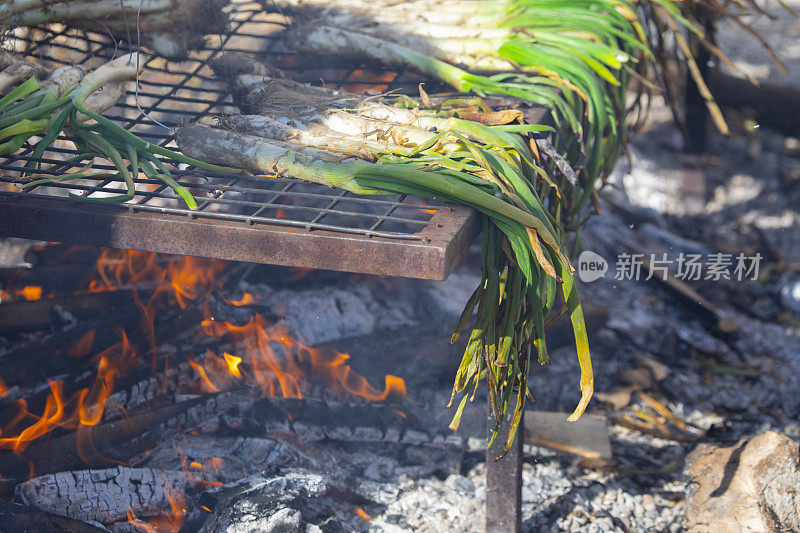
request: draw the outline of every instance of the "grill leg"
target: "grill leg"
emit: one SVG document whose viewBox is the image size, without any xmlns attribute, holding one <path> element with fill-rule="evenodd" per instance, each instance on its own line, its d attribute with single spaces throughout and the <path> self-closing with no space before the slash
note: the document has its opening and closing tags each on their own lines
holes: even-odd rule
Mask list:
<svg viewBox="0 0 800 533">
<path fill-rule="evenodd" d="M 492 447 L 487 449 L 486 460 L 487 469 L 486 478 L 486 533 L 519 533 L 521 529 L 521 491 L 522 481 L 521 477 L 522 467 L 524 431 L 523 425 L 524 417 L 522 417 L 514 444 L 504 458 L 499 461 L 494 460 L 503 452 L 510 425 L 510 419 L 513 414 L 513 409 L 509 409 L 508 416 L 501 426 L 497 437 Z M 490 439 L 495 422 L 490 409 L 488 427 L 488 438 Z"/>
</svg>

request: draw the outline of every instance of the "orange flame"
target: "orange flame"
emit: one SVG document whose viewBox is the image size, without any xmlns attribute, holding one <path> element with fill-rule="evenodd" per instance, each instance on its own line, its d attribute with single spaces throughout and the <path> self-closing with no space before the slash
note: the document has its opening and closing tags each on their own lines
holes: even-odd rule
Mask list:
<svg viewBox="0 0 800 533">
<path fill-rule="evenodd" d="M 310 348 L 293 339 L 286 333 L 269 324 L 259 315 L 255 315 L 243 326 L 208 319 L 202 322 L 207 334 L 213 337 L 229 336 L 239 357 L 224 352 L 226 362 L 234 361 L 236 373 L 240 362 L 245 361 L 251 371 L 249 375 L 268 397 L 302 398 L 301 382 L 322 381 L 341 394 L 345 392 L 372 401 L 385 401 L 390 398 L 408 396 L 404 379 L 390 375 L 385 376 L 384 391 L 377 390 L 362 376 L 353 371 L 347 363 L 350 356 L 342 353 Z M 206 359 L 205 369 L 210 372 L 216 356 L 209 354 Z M 230 374 L 236 376 L 235 372 L 229 367 Z"/>
<path fill-rule="evenodd" d="M 425 205 L 424 200 L 407 197 L 403 202 L 418 205 Z M 420 207 L 418 210 L 429 214 L 435 214 L 437 209 L 429 209 Z"/>
<path fill-rule="evenodd" d="M 129 508 L 126 514 L 128 523 L 137 528 L 139 528 L 146 533 L 177 533 L 181 528 L 184 522 L 187 512 L 185 499 L 179 492 L 171 488 L 167 488 L 165 493 L 169 506 L 169 510 L 160 512 L 159 515 L 149 519 L 149 523 L 139 520 L 136 516 L 133 510 Z"/>
<path fill-rule="evenodd" d="M 238 367 L 242 361 L 242 357 L 237 357 L 227 353 L 222 354 L 228 366 L 229 373 L 238 379 L 242 379 L 242 375 Z"/>
<path fill-rule="evenodd" d="M 235 301 L 230 301 L 229 304 L 236 306 L 243 306 L 251 304 L 256 300 L 253 294 L 249 293 L 250 292 L 245 292 L 241 300 Z"/>
<path fill-rule="evenodd" d="M 154 319 L 157 309 L 168 306 L 163 297 L 170 294 L 182 309 L 186 307 L 189 300 L 208 298 L 213 288 L 216 276 L 225 269 L 225 261 L 185 256 L 176 257 L 136 251 L 104 249 L 97 261 L 96 268 L 104 286 L 96 283 L 93 289 L 100 290 L 128 285 L 136 285 L 146 282 L 154 286 L 152 295 L 146 304 L 141 300 L 138 292 L 134 291 L 134 298 L 143 316 L 142 324 L 150 339 L 150 347 L 155 351 Z"/>
<path fill-rule="evenodd" d="M 176 491 L 167 491 L 166 495 L 170 506 L 170 510 L 167 515 L 167 519 L 171 528 L 168 530 L 176 532 L 179 531 L 184 522 L 187 511 L 186 506 L 186 501 L 180 493 Z"/>
<path fill-rule="evenodd" d="M 98 424 L 102 419 L 106 401 L 113 391 L 113 385 L 117 370 L 109 367 L 108 359 L 105 357 L 101 357 L 98 366 L 97 378 L 89 389 L 83 389 L 79 392 L 78 405 L 77 409 L 79 424 L 87 426 L 93 426 Z"/>
<path fill-rule="evenodd" d="M 128 522 L 134 527 L 142 530 L 146 533 L 158 533 L 158 531 L 152 526 L 138 519 L 137 518 L 133 510 L 129 509 L 126 514 Z"/>
<path fill-rule="evenodd" d="M 113 386 L 116 376 L 132 368 L 136 359 L 136 353 L 125 332 L 122 330 L 120 341 L 93 358 L 98 364 L 97 372 L 91 386 L 77 391 L 65 400 L 62 381 L 49 381 L 50 390 L 42 416 L 36 416 L 30 413 L 24 400 L 17 401 L 20 410 L 15 419 L 4 428 L 2 435 L 18 431 L 17 436 L 0 438 L 0 448 L 11 449 L 18 453 L 23 452 L 32 441 L 50 432 L 57 427 L 72 429 L 96 425 L 101 422 L 105 409 L 106 401 L 113 392 Z M 28 417 L 32 417 L 35 421 L 20 431 L 17 426 Z M 70 415 L 65 415 L 68 406 L 76 406 Z"/>
<path fill-rule="evenodd" d="M 290 267 L 289 270 L 292 274 L 289 280 L 291 282 L 296 282 L 302 279 L 308 275 L 311 271 L 310 269 L 298 267 Z"/>
<path fill-rule="evenodd" d="M 200 376 L 202 388 L 204 389 L 204 392 L 220 392 L 220 389 L 213 384 L 208 377 L 206 373 L 204 368 L 196 362 L 192 360 L 188 361 L 192 367 L 198 374 Z"/>
<path fill-rule="evenodd" d="M 10 448 L 18 453 L 24 450 L 30 442 L 48 433 L 62 421 L 63 416 L 64 406 L 61 393 L 62 389 L 62 382 L 48 380 L 51 392 L 47 399 L 45 408 L 41 416 L 37 418 L 36 422 L 26 428 L 17 437 L 0 438 L 0 447 L 5 448 Z M 25 415 L 29 414 L 27 411 L 27 404 L 23 401 L 18 403 L 22 406 Z"/>
</svg>

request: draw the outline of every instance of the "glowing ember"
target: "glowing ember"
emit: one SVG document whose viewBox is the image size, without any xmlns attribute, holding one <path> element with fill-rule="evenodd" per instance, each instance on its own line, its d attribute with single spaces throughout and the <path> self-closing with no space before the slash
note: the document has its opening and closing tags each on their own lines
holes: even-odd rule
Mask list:
<svg viewBox="0 0 800 533">
<path fill-rule="evenodd" d="M 355 513 L 361 518 L 366 521 L 372 520 L 373 517 L 366 513 L 363 509 L 359 507 L 360 508 L 356 508 Z"/>
<path fill-rule="evenodd" d="M 30 301 L 38 300 L 42 298 L 43 291 L 42 287 L 38 286 L 25 286 L 21 291 L 22 296 L 27 300 Z"/>
</svg>

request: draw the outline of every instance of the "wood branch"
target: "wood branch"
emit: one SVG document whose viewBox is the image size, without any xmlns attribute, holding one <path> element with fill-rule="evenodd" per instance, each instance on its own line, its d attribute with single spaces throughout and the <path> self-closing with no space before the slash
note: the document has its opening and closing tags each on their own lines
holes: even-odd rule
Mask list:
<svg viewBox="0 0 800 533">
<path fill-rule="evenodd" d="M 184 493 L 189 480 L 183 472 L 153 470 L 146 468 L 119 467 L 103 470 L 85 470 L 55 473 L 37 477 L 18 485 L 15 494 L 25 504 L 44 511 L 60 514 L 73 519 L 109 523 L 124 520 L 131 509 L 137 517 L 156 516 L 169 507 L 168 494 L 173 493 Z"/>
<path fill-rule="evenodd" d="M 99 533 L 108 531 L 96 526 L 59 515 L 12 503 L 0 500 L 0 523 L 5 530 L 21 533 L 36 533 L 45 531 L 55 533 Z"/>
<path fill-rule="evenodd" d="M 744 79 L 720 73 L 711 79 L 711 89 L 714 96 L 720 105 L 753 112 L 753 118 L 761 125 L 770 127 L 789 135 L 800 135 L 800 88 L 795 86 L 764 82 L 756 86 Z"/>
<path fill-rule="evenodd" d="M 641 254 L 643 257 L 642 262 L 649 271 L 653 273 L 653 279 L 660 283 L 678 297 L 712 325 L 721 333 L 728 334 L 735 333 L 738 329 L 737 324 L 717 307 L 697 293 L 690 285 L 666 271 L 655 273 L 650 260 L 645 254 Z"/>
<path fill-rule="evenodd" d="M 582 465 L 589 467 L 596 467 L 604 465 L 612 459 L 612 452 L 610 440 L 604 417 L 593 415 L 585 415 L 575 422 L 567 422 L 568 413 L 529 411 L 525 413 L 525 441 L 537 445 L 578 455 L 583 458 Z"/>
</svg>

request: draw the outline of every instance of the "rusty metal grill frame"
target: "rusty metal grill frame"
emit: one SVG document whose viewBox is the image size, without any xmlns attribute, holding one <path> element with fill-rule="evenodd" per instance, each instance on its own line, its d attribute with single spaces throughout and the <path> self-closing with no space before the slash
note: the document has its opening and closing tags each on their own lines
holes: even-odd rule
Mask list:
<svg viewBox="0 0 800 533">
<path fill-rule="evenodd" d="M 18 173 L 27 162 L 55 163 L 79 153 L 64 143 L 50 148 L 41 159 L 32 159 L 30 147 L 0 163 L 0 234 L 29 238 L 283 265 L 431 279 L 445 279 L 478 232 L 476 214 L 470 209 L 399 195 L 365 197 L 291 179 L 226 174 L 172 167 L 177 181 L 192 190 L 198 200 L 199 210 L 191 211 L 182 206 L 173 191 L 161 183 L 141 176 L 135 179 L 137 194 L 129 203 L 114 204 L 97 199 L 67 196 L 67 192 L 85 196 L 92 193 L 123 194 L 126 186 L 121 181 L 103 180 L 56 183 L 23 193 L 15 190 L 13 184 L 21 182 Z M 184 123 L 237 112 L 225 84 L 213 77 L 207 62 L 223 52 L 263 53 L 298 80 L 309 81 L 323 80 L 327 87 L 412 91 L 422 79 L 414 74 L 355 65 L 334 64 L 285 50 L 277 37 L 283 23 L 274 15 L 266 15 L 257 3 L 237 0 L 232 3 L 230 32 L 208 37 L 205 49 L 191 55 L 188 61 L 147 63 L 139 80 L 138 95 L 133 91 L 106 115 L 151 143 L 174 147 L 172 132 L 140 113 L 138 107 L 170 129 Z M 91 64 L 123 53 L 131 47 L 98 33 L 48 28 L 33 30 L 33 36 L 20 34 L 17 39 L 29 56 Z M 95 163 L 94 170 L 113 170 L 112 165 Z"/>
</svg>

